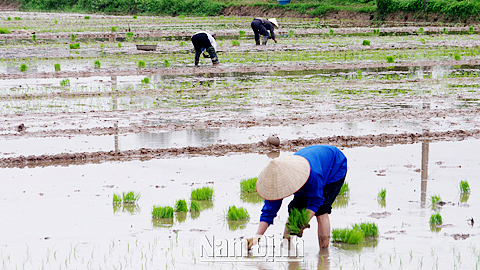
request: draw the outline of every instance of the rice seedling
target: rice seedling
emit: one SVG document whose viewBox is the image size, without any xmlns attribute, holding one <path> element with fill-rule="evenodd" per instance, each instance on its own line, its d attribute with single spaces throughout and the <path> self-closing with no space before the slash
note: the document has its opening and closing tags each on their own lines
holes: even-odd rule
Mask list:
<svg viewBox="0 0 480 270">
<path fill-rule="evenodd" d="M 335 242 L 340 242 L 352 244 L 358 244 L 364 241 L 364 234 L 361 230 L 357 229 L 351 229 L 345 228 L 347 229 L 332 229 L 332 241 Z"/>
<path fill-rule="evenodd" d="M 170 67 L 170 64 L 168 60 L 166 58 L 164 61 L 164 67 Z"/>
<path fill-rule="evenodd" d="M 89 20 L 90 18 L 90 16 L 85 16 L 84 18 L 85 20 Z"/>
<path fill-rule="evenodd" d="M 394 63 L 394 57 L 392 56 L 387 56 L 386 60 L 387 58 L 387 63 Z"/>
<path fill-rule="evenodd" d="M 0 28 L 0 34 L 10 34 L 11 33 L 7 28 L 1 27 Z"/>
<path fill-rule="evenodd" d="M 60 71 L 61 69 L 60 65 L 61 64 L 58 63 L 54 64 L 54 67 L 55 71 Z"/>
<path fill-rule="evenodd" d="M 470 25 L 468 32 L 469 34 L 473 34 L 474 32 L 474 28 L 471 26 Z"/>
<path fill-rule="evenodd" d="M 423 35 L 424 33 L 424 29 L 421 27 L 420 27 L 417 32 L 419 35 Z"/>
<path fill-rule="evenodd" d="M 240 185 L 242 193 L 243 192 L 254 192 L 256 191 L 256 187 L 257 177 L 253 177 L 255 178 L 251 178 L 242 180 L 241 181 Z"/>
<path fill-rule="evenodd" d="M 373 34 L 375 35 L 379 35 L 380 31 L 379 33 L 379 29 L 373 29 Z"/>
<path fill-rule="evenodd" d="M 21 17 L 14 17 L 14 20 L 18 20 L 18 21 L 23 19 L 19 18 Z"/>
<path fill-rule="evenodd" d="M 126 193 L 124 191 L 122 194 L 123 203 L 130 204 L 135 204 L 139 199 L 141 195 L 139 194 L 141 193 L 132 192 L 134 191 L 130 191 Z"/>
<path fill-rule="evenodd" d="M 27 65 L 25 64 L 21 64 L 20 69 L 21 72 L 26 72 L 27 70 Z"/>
<path fill-rule="evenodd" d="M 232 46 L 240 46 L 240 42 L 237 40 L 232 40 L 231 42 Z"/>
<path fill-rule="evenodd" d="M 70 86 L 70 82 L 69 79 L 63 79 L 65 80 L 61 80 L 60 83 L 61 86 Z"/>
<path fill-rule="evenodd" d="M 118 205 L 122 203 L 122 198 L 120 194 L 114 193 L 113 196 L 113 205 Z"/>
<path fill-rule="evenodd" d="M 378 228 L 376 224 L 375 223 L 363 222 L 365 223 L 355 224 L 351 227 L 354 229 L 358 229 L 362 231 L 364 235 L 364 237 L 377 237 L 378 235 Z"/>
<path fill-rule="evenodd" d="M 117 31 L 117 27 L 113 26 L 111 28 L 111 32 L 116 32 Z"/>
<path fill-rule="evenodd" d="M 239 38 L 245 37 L 246 33 L 246 31 L 242 30 L 240 30 L 239 33 Z"/>
<path fill-rule="evenodd" d="M 121 49 L 122 45 L 119 41 L 118 46 L 119 49 L 120 47 Z"/>
<path fill-rule="evenodd" d="M 230 220 L 238 220 L 249 219 L 249 215 L 246 209 L 242 207 L 237 208 L 236 206 L 231 206 L 228 208 L 227 217 Z"/>
<path fill-rule="evenodd" d="M 469 184 L 466 180 L 461 180 L 460 183 L 460 189 L 461 193 L 470 193 L 470 189 Z"/>
<path fill-rule="evenodd" d="M 191 201 L 190 204 L 190 210 L 191 212 L 196 211 L 200 211 L 201 209 L 200 203 L 196 201 Z"/>
<path fill-rule="evenodd" d="M 382 189 L 378 192 L 377 199 L 381 200 L 385 200 L 386 196 L 386 189 L 382 188 L 384 189 Z"/>
<path fill-rule="evenodd" d="M 36 34 L 33 34 L 31 38 L 33 42 L 36 42 L 37 38 Z"/>
<path fill-rule="evenodd" d="M 12 20 L 11 17 L 7 17 L 7 21 L 11 21 Z"/>
<path fill-rule="evenodd" d="M 137 19 L 137 15 L 133 15 L 132 19 L 133 17 L 133 19 Z"/>
<path fill-rule="evenodd" d="M 443 32 L 444 34 L 448 34 L 448 32 L 447 28 L 443 28 Z"/>
<path fill-rule="evenodd" d="M 138 62 L 138 68 L 144 68 L 145 66 L 145 62 L 141 60 L 139 61 Z"/>
<path fill-rule="evenodd" d="M 175 211 L 178 212 L 187 212 L 188 210 L 186 201 L 183 199 L 179 200 L 177 200 L 175 206 Z"/>
<path fill-rule="evenodd" d="M 72 49 L 80 49 L 80 44 L 78 43 L 71 43 L 73 44 L 69 44 L 69 48 Z"/>
<path fill-rule="evenodd" d="M 439 195 L 432 195 L 430 198 L 431 205 L 434 206 L 439 205 L 437 204 L 441 202 L 441 199 Z"/>
<path fill-rule="evenodd" d="M 185 46 L 185 42 L 183 41 L 181 41 L 180 43 L 180 47 L 181 45 L 182 47 Z"/>
<path fill-rule="evenodd" d="M 101 64 L 99 60 L 96 60 L 94 63 L 94 68 L 99 69 L 101 66 Z"/>
<path fill-rule="evenodd" d="M 72 42 L 76 40 L 77 36 L 76 34 L 71 34 L 71 38 L 70 38 Z"/>
<path fill-rule="evenodd" d="M 132 32 L 127 32 L 126 35 L 126 40 L 129 41 L 134 40 L 134 33 Z"/>
<path fill-rule="evenodd" d="M 173 207 L 167 206 L 154 206 L 152 210 L 152 217 L 157 219 L 166 218 L 173 218 L 174 216 L 174 211 Z"/>
<path fill-rule="evenodd" d="M 346 181 L 343 183 L 338 195 L 341 196 L 348 196 L 348 195 L 350 191 L 348 183 Z"/>
<path fill-rule="evenodd" d="M 55 19 L 54 24 L 58 24 L 58 20 L 56 20 Z"/>
<path fill-rule="evenodd" d="M 424 39 L 420 39 L 420 42 L 423 44 L 427 43 L 426 42 L 426 40 Z"/>
<path fill-rule="evenodd" d="M 366 46 L 370 46 L 370 41 L 368 40 L 363 40 L 362 45 Z"/>
<path fill-rule="evenodd" d="M 148 84 L 149 83 L 149 79 L 150 78 L 146 77 L 140 81 L 144 84 Z"/>
<path fill-rule="evenodd" d="M 332 29 L 329 30 L 329 35 L 333 35 L 334 34 L 334 30 Z"/>
<path fill-rule="evenodd" d="M 461 56 L 458 54 L 454 54 L 454 59 L 458 61 L 459 60 L 461 60 Z"/>
<path fill-rule="evenodd" d="M 289 37 L 293 37 L 294 35 L 294 30 L 289 30 L 288 38 Z"/>
<path fill-rule="evenodd" d="M 290 211 L 288 219 L 286 226 L 288 230 L 291 235 L 296 235 L 300 237 L 301 237 L 303 233 L 303 229 L 308 228 L 311 226 L 308 224 L 309 220 L 309 211 L 306 209 L 300 209 L 292 208 Z"/>
<path fill-rule="evenodd" d="M 443 223 L 442 216 L 438 212 L 436 213 L 431 215 L 430 220 L 430 225 L 434 226 L 439 225 L 441 225 Z"/>
<path fill-rule="evenodd" d="M 211 200 L 213 196 L 213 189 L 209 187 L 201 187 L 203 188 L 198 188 L 191 191 L 191 199 L 194 200 L 200 201 L 205 200 Z"/>
</svg>

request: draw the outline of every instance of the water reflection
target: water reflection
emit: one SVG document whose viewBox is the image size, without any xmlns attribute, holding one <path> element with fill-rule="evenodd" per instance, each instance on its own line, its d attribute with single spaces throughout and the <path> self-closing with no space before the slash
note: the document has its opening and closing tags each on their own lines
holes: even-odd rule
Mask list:
<svg viewBox="0 0 480 270">
<path fill-rule="evenodd" d="M 187 216 L 187 212 L 176 212 L 175 215 L 176 218 L 179 223 L 181 223 L 185 222 Z"/>
<path fill-rule="evenodd" d="M 428 171 L 429 149 L 429 140 L 425 140 L 422 142 L 421 173 L 421 207 L 425 209 L 426 201 L 427 186 L 428 176 Z M 430 107 L 430 103 L 423 103 L 423 109 L 429 109 Z M 424 119 L 423 122 L 426 123 L 430 120 L 428 119 Z M 430 130 L 428 129 L 423 129 L 423 132 L 427 132 Z"/>
<path fill-rule="evenodd" d="M 348 206 L 350 197 L 347 195 L 338 195 L 332 205 L 333 210 L 334 209 L 347 208 Z"/>
<path fill-rule="evenodd" d="M 247 203 L 251 203 L 255 204 L 258 203 L 262 203 L 264 202 L 263 198 L 262 198 L 255 192 L 240 192 L 240 198 L 243 202 Z"/>
<path fill-rule="evenodd" d="M 173 218 L 152 218 L 152 223 L 153 227 L 157 227 L 161 228 L 168 227 L 172 227 L 174 222 Z"/>
<path fill-rule="evenodd" d="M 267 157 L 269 157 L 271 159 L 278 158 L 280 155 L 280 151 L 272 151 L 268 153 L 267 152 Z"/>
<path fill-rule="evenodd" d="M 330 268 L 330 267 L 329 249 L 324 247 L 324 249 L 320 249 L 320 250 L 317 256 L 318 256 L 318 262 L 317 269 L 322 270 L 329 270 Z"/>
<path fill-rule="evenodd" d="M 247 219 L 243 219 L 245 220 L 227 220 L 228 225 L 229 229 L 230 230 L 234 231 L 240 229 L 245 229 L 247 224 L 249 220 Z"/>
</svg>

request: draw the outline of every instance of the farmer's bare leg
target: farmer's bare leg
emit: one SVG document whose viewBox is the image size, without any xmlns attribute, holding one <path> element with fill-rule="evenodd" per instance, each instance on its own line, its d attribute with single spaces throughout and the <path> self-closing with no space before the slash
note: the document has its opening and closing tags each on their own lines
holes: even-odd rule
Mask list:
<svg viewBox="0 0 480 270">
<path fill-rule="evenodd" d="M 330 222 L 328 213 L 315 217 L 317 218 L 318 226 L 318 235 L 319 247 L 322 248 L 328 248 L 330 240 Z"/>
</svg>

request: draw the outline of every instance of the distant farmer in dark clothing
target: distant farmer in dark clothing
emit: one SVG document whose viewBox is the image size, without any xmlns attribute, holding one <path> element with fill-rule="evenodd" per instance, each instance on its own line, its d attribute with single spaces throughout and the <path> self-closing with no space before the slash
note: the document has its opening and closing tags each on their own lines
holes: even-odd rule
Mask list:
<svg viewBox="0 0 480 270">
<path fill-rule="evenodd" d="M 195 66 L 198 66 L 200 57 L 203 51 L 206 51 L 208 54 L 203 53 L 204 58 L 211 58 L 213 66 L 218 65 L 219 61 L 216 53 L 216 49 L 217 45 L 215 39 L 216 33 L 210 34 L 204 31 L 200 31 L 195 33 L 191 38 L 191 40 L 195 50 Z"/>
<path fill-rule="evenodd" d="M 273 39 L 276 44 L 277 42 L 275 38 L 274 29 L 274 28 L 278 28 L 278 24 L 275 18 L 267 19 L 259 17 L 257 18 L 256 18 L 252 21 L 251 26 L 254 32 L 256 45 L 260 45 L 260 35 L 264 36 L 263 37 L 262 45 L 266 45 L 267 42 L 269 38 Z M 267 30 L 269 30 L 271 34 L 269 34 Z"/>
</svg>

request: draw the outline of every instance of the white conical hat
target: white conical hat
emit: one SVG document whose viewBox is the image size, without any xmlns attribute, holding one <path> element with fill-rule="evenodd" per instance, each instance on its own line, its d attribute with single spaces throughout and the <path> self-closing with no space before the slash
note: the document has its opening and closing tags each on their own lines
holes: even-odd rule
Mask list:
<svg viewBox="0 0 480 270">
<path fill-rule="evenodd" d="M 309 177 L 310 173 L 310 164 L 305 158 L 297 155 L 292 155 L 290 156 L 279 157 L 272 160 L 270 162 L 263 170 L 258 177 L 256 184 L 256 189 L 259 196 L 267 200 L 277 200 L 282 199 L 296 192 L 305 184 Z"/>
<path fill-rule="evenodd" d="M 277 28 L 279 28 L 279 26 L 277 22 L 276 18 L 269 18 L 268 21 L 269 21 L 273 24 L 275 24 L 273 25 Z"/>
</svg>

